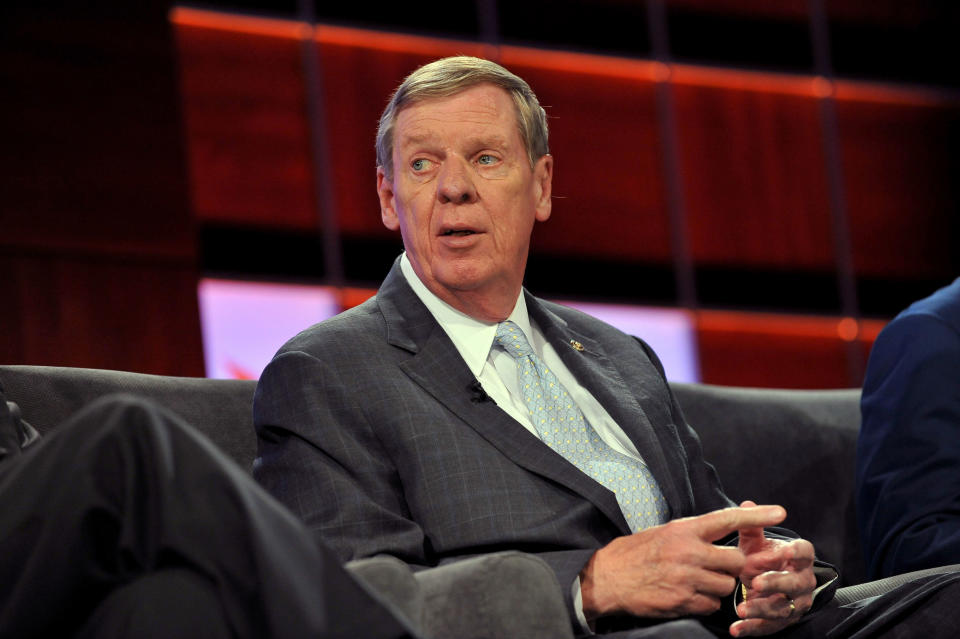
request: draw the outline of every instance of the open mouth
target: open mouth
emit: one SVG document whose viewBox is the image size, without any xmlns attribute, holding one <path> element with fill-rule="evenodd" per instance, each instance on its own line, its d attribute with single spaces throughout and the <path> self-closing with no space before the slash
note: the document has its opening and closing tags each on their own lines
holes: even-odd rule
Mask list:
<svg viewBox="0 0 960 639">
<path fill-rule="evenodd" d="M 445 231 L 440 235 L 445 236 L 455 236 L 459 237 L 471 235 L 477 233 L 472 230 L 466 229 L 454 230 L 453 229 Z"/>
</svg>

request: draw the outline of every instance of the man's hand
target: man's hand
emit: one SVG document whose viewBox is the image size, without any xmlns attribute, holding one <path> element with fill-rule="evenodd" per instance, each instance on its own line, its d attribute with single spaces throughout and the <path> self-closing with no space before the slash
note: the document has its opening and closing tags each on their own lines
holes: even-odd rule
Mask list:
<svg viewBox="0 0 960 639">
<path fill-rule="evenodd" d="M 747 560 L 741 548 L 716 546 L 711 543 L 737 530 L 754 530 L 780 523 L 787 515 L 781 506 L 753 506 L 730 508 L 695 517 L 679 519 L 615 540 L 595 553 L 580 574 L 584 613 L 589 621 L 608 614 L 623 613 L 644 617 L 671 618 L 689 615 L 706 615 L 718 610 L 722 598 L 730 594 L 736 586 L 736 579 L 747 570 Z M 750 570 L 756 570 L 759 565 L 756 561 Z"/>
<path fill-rule="evenodd" d="M 798 621 L 813 604 L 812 593 L 816 586 L 816 579 L 813 572 L 815 554 L 813 545 L 808 541 L 800 539 L 788 541 L 766 538 L 761 527 L 740 528 L 739 535 L 739 547 L 746 559 L 739 577 L 746 590 L 746 600 L 738 605 L 737 612 L 742 619 L 730 625 L 730 634 L 735 637 L 765 635 L 778 631 Z M 753 501 L 744 501 L 740 506 L 746 508 L 755 506 Z"/>
</svg>

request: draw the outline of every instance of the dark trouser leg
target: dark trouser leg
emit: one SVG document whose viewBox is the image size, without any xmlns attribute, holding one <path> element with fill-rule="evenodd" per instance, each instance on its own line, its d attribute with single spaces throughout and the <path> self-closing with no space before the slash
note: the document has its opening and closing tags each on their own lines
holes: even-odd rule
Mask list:
<svg viewBox="0 0 960 639">
<path fill-rule="evenodd" d="M 957 619 L 956 609 L 960 598 L 960 573 L 946 573 L 925 577 L 904 584 L 882 595 L 841 606 L 831 602 L 784 632 L 783 636 L 790 639 L 910 639 L 954 639 L 960 635 L 960 623 Z"/>
<path fill-rule="evenodd" d="M 595 639 L 714 639 L 715 635 L 695 619 L 683 619 L 679 620 L 660 622 L 650 627 L 619 631 L 602 635 L 595 635 Z"/>
<path fill-rule="evenodd" d="M 220 600 L 220 611 L 236 637 L 408 637 L 405 628 L 346 573 L 331 554 L 317 545 L 299 522 L 211 444 L 173 416 L 137 399 L 126 397 L 97 401 L 26 453 L 0 466 L 0 626 L 9 637 L 47 636 L 75 631 L 110 593 L 138 579 L 169 568 L 185 568 L 212 585 Z"/>
<path fill-rule="evenodd" d="M 229 639 L 233 636 L 222 610 L 218 593 L 212 583 L 194 572 L 183 569 L 165 569 L 139 578 L 114 590 L 98 606 L 82 629 L 73 639 Z"/>
</svg>

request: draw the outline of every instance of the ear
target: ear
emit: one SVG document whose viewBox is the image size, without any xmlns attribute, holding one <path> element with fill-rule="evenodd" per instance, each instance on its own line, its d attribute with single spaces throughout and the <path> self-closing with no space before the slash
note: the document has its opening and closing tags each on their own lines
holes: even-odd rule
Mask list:
<svg viewBox="0 0 960 639">
<path fill-rule="evenodd" d="M 381 208 L 381 218 L 384 226 L 390 230 L 395 231 L 399 229 L 399 219 L 395 207 L 395 195 L 392 180 L 387 177 L 382 166 L 378 166 L 377 171 L 377 190 Z"/>
<path fill-rule="evenodd" d="M 552 185 L 553 157 L 548 154 L 541 157 L 534 166 L 534 174 L 536 205 L 535 216 L 537 221 L 543 222 L 549 219 L 552 211 Z"/>
</svg>

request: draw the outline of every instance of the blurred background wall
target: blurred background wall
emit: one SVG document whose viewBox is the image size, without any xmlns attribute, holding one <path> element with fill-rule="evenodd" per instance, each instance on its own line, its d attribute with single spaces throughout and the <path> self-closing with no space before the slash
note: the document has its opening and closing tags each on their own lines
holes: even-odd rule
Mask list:
<svg viewBox="0 0 960 639">
<path fill-rule="evenodd" d="M 711 383 L 793 387 L 858 386 L 871 342 L 886 319 L 960 274 L 957 171 L 960 101 L 957 3 L 929 0 L 535 0 L 396 3 L 223 0 L 198 4 L 102 2 L 6 4 L 0 14 L 0 118 L 0 266 L 5 293 L 0 304 L 0 362 L 115 368 L 169 374 L 202 375 L 210 369 L 212 335 L 201 330 L 202 293 L 219 282 L 280 283 L 327 296 L 300 316 L 272 319 L 270 296 L 250 316 L 228 315 L 233 324 L 251 326 L 247 342 L 281 323 L 286 334 L 370 296 L 400 249 L 399 239 L 381 227 L 374 187 L 373 139 L 376 121 L 390 91 L 415 67 L 439 56 L 463 53 L 493 58 L 530 81 L 551 119 L 551 150 L 556 159 L 554 216 L 536 230 L 526 285 L 539 295 L 581 303 L 670 312 L 687 325 L 695 352 L 696 378 Z M 257 375 L 238 366 L 236 376 Z"/>
</svg>

